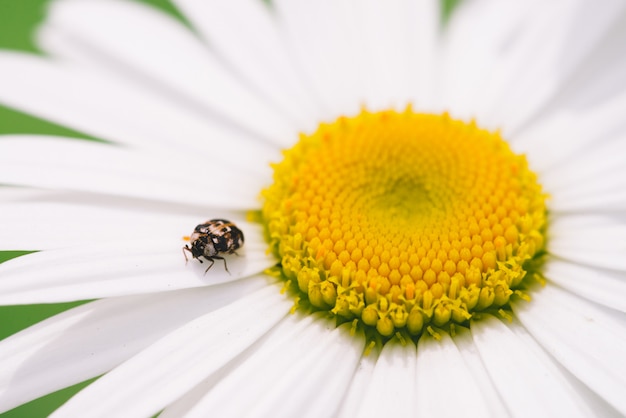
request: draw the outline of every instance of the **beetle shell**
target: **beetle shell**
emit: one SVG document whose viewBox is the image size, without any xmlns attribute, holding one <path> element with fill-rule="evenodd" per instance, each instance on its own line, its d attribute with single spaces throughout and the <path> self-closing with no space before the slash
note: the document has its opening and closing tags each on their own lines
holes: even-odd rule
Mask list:
<svg viewBox="0 0 626 418">
<path fill-rule="evenodd" d="M 186 252 L 191 252 L 192 258 L 197 259 L 202 263 L 201 257 L 212 263 L 206 270 L 207 271 L 214 265 L 214 259 L 219 259 L 224 260 L 225 270 L 228 272 L 226 261 L 221 255 L 224 254 L 236 254 L 236 250 L 242 247 L 244 243 L 244 236 L 242 231 L 233 223 L 227 220 L 221 219 L 211 219 L 202 224 L 197 225 L 190 237 L 190 244 L 183 247 L 183 252 L 187 260 Z"/>
</svg>

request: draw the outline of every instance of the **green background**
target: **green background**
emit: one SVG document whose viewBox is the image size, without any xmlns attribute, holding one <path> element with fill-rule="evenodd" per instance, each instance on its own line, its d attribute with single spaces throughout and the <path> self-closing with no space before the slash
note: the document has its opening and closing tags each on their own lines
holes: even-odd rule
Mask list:
<svg viewBox="0 0 626 418">
<path fill-rule="evenodd" d="M 39 22 L 44 19 L 46 7 L 50 0 L 0 0 L 0 48 L 41 54 L 33 41 L 33 32 Z M 72 303 L 7 307 L 0 306 L 0 340 L 43 319 L 82 303 Z M 0 134 L 29 133 L 59 135 L 77 137 L 87 137 L 80 133 L 46 121 L 24 114 L 0 105 Z M 35 417 L 46 416 L 91 381 L 88 381 L 46 396 L 2 414 L 0 418 Z M 182 17 L 168 0 L 135 0 L 150 4 L 165 11 L 184 21 Z M 442 0 L 444 7 L 444 16 L 448 16 L 458 0 Z M 18 251 L 4 252 L 0 251 L 0 262 L 24 254 Z"/>
</svg>

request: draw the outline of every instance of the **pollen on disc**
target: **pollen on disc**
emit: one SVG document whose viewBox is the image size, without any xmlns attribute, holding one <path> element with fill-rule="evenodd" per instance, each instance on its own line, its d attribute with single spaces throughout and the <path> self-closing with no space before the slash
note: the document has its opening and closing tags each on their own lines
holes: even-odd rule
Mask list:
<svg viewBox="0 0 626 418">
<path fill-rule="evenodd" d="M 303 303 L 315 310 L 326 310 L 340 321 L 355 321 L 385 338 L 399 332 L 418 337 L 428 326 L 445 327 L 455 323 L 462 324 L 479 312 L 501 309 L 530 274 L 545 245 L 546 197 L 523 155 L 514 154 L 498 133 L 442 115 L 415 113 L 410 107 L 403 111 L 362 112 L 356 117 L 341 117 L 332 123 L 320 125 L 312 135 L 301 135 L 298 144 L 284 152 L 284 159 L 273 166 L 275 182 L 261 194 L 264 200 L 262 219 L 271 248 L 280 261 L 277 274 L 299 292 Z"/>
</svg>

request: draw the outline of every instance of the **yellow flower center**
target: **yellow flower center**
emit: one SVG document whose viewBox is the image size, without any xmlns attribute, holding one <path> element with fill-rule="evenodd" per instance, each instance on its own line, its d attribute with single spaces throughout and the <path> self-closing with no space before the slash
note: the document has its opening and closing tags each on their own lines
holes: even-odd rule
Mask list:
<svg viewBox="0 0 626 418">
<path fill-rule="evenodd" d="M 354 321 L 386 338 L 398 333 L 418 336 L 426 329 L 465 323 L 478 312 L 502 310 L 534 267 L 533 261 L 543 253 L 546 218 L 545 196 L 524 156 L 514 154 L 499 134 L 443 115 L 414 113 L 410 107 L 405 111 L 364 112 L 353 118 L 342 117 L 330 124 L 322 124 L 313 135 L 302 135 L 294 147 L 284 152 L 284 160 L 274 166 L 274 183 L 263 192 L 264 204 L 262 214 L 271 248 L 280 261 L 278 268 L 281 276 L 301 293 L 304 305 L 330 312 L 340 321 Z"/>
</svg>

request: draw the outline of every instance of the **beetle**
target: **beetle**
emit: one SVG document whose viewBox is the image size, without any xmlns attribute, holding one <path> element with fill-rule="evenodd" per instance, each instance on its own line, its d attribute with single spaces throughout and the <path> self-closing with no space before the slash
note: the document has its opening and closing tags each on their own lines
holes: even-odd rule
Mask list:
<svg viewBox="0 0 626 418">
<path fill-rule="evenodd" d="M 225 269 L 229 273 L 226 261 L 221 255 L 226 254 L 234 254 L 239 255 L 235 252 L 244 245 L 244 237 L 243 233 L 233 222 L 223 219 L 212 219 L 201 224 L 197 225 L 190 237 L 190 243 L 186 245 L 182 248 L 186 261 L 188 261 L 187 252 L 191 254 L 192 258 L 196 259 L 202 264 L 201 257 L 212 263 L 205 269 L 205 274 L 209 271 L 217 259 L 223 260 Z"/>
</svg>

